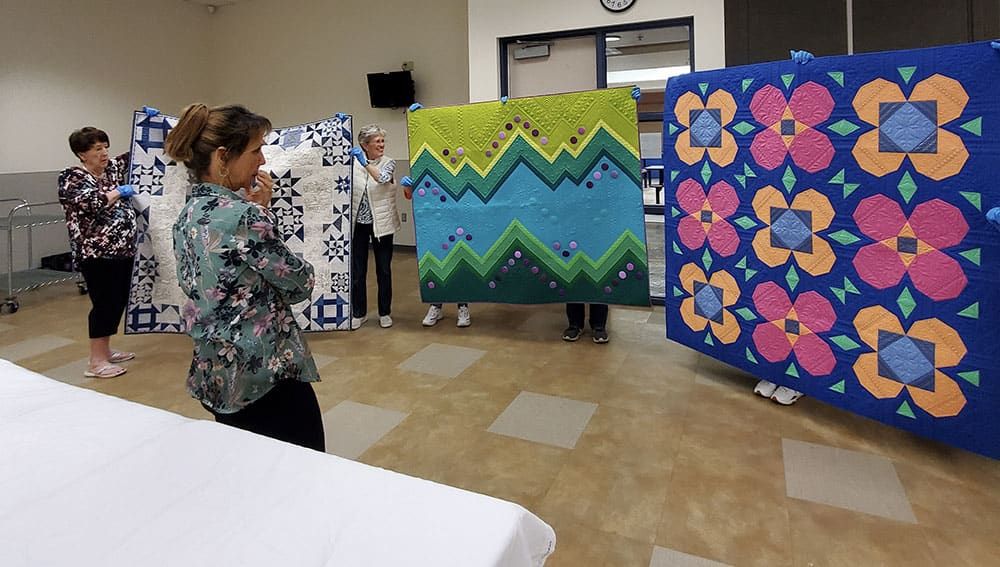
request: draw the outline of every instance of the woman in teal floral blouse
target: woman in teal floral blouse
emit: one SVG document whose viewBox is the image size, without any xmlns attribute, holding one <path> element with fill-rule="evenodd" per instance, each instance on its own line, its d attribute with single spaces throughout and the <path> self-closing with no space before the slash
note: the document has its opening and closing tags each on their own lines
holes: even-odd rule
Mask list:
<svg viewBox="0 0 1000 567">
<path fill-rule="evenodd" d="M 173 159 L 184 162 L 194 177 L 191 197 L 172 228 L 178 280 L 189 300 L 182 310 L 184 325 L 194 342 L 194 355 L 187 383 L 188 391 L 215 415 L 216 421 L 323 452 L 325 441 L 318 401 L 310 383 L 319 380 L 317 368 L 289 306 L 310 297 L 314 283 L 312 266 L 292 253 L 275 232 L 276 219 L 269 210 L 273 182 L 268 174 L 258 169 L 266 162 L 261 150 L 264 137 L 271 129 L 270 121 L 238 105 L 210 108 L 200 103 L 188 106 L 166 140 L 165 151 Z"/>
</svg>

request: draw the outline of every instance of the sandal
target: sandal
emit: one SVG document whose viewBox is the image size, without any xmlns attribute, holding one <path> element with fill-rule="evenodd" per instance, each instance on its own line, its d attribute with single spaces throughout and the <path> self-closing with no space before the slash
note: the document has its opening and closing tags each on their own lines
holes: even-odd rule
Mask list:
<svg viewBox="0 0 1000 567">
<path fill-rule="evenodd" d="M 114 363 L 119 363 L 128 361 L 134 359 L 136 355 L 132 352 L 111 351 L 111 355 L 109 358 L 109 362 Z"/>
<path fill-rule="evenodd" d="M 108 363 L 95 368 L 88 368 L 84 373 L 85 377 L 106 379 L 120 376 L 126 373 L 128 369 Z"/>
</svg>

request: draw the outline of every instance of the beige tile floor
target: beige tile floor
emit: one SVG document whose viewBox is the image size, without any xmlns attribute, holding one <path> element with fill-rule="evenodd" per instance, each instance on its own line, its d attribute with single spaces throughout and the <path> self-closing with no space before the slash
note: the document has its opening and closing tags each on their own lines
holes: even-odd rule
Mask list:
<svg viewBox="0 0 1000 567">
<path fill-rule="evenodd" d="M 328 423 L 354 439 L 331 435 L 340 450 L 370 464 L 521 503 L 553 526 L 559 539 L 551 566 L 765 565 L 769 566 L 1000 565 L 1000 463 L 911 435 L 806 398 L 788 409 L 751 395 L 753 378 L 664 339 L 663 310 L 611 308 L 610 344 L 564 343 L 559 336 L 565 324 L 562 306 L 472 305 L 473 326 L 456 329 L 454 305 L 445 305 L 446 318 L 431 330 L 419 325 L 427 307 L 418 302 L 414 254 L 399 251 L 394 263 L 396 285 L 392 329 L 370 323 L 357 332 L 308 335 L 324 380 L 315 387 Z M 183 390 L 191 344 L 184 335 L 121 336 L 113 344 L 139 353 L 125 376 L 111 380 L 85 380 L 75 375 L 87 353 L 85 322 L 89 301 L 68 284 L 24 295 L 20 312 L 0 317 L 0 356 L 67 382 L 196 418 L 209 417 Z"/>
</svg>

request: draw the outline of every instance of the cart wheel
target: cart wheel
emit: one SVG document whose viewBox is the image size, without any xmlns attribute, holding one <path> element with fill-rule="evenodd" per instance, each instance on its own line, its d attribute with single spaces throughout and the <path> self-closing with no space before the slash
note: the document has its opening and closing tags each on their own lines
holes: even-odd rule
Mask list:
<svg viewBox="0 0 1000 567">
<path fill-rule="evenodd" d="M 9 308 L 11 314 L 16 313 L 19 309 L 19 303 L 16 301 L 14 301 L 10 303 Z"/>
<path fill-rule="evenodd" d="M 0 307 L 0 312 L 6 311 L 8 313 L 12 314 L 17 312 L 19 308 L 19 304 L 17 300 L 6 300 Z"/>
<path fill-rule="evenodd" d="M 85 295 L 88 293 L 88 289 L 86 284 L 84 283 L 78 283 L 78 290 L 80 295 Z"/>
</svg>

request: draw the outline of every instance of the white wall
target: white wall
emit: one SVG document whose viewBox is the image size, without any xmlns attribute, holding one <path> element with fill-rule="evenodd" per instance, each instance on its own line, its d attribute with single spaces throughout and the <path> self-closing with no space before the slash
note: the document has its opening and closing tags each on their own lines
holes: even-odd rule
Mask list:
<svg viewBox="0 0 1000 567">
<path fill-rule="evenodd" d="M 75 162 L 67 143 L 69 132 L 89 124 L 108 131 L 113 151 L 127 151 L 130 142 L 131 110 L 147 104 L 171 111 L 194 99 L 208 99 L 211 81 L 212 55 L 208 50 L 210 19 L 204 8 L 178 0 L 1 0 L 0 5 L 0 145 L 0 173 L 55 171 Z M 17 188 L 1 187 L 3 196 L 10 196 Z"/>
<path fill-rule="evenodd" d="M 468 33 L 466 0 L 435 0 L 431 6 L 409 0 L 383 0 L 363 2 L 331 2 L 323 0 L 248 0 L 219 9 L 214 18 L 215 51 L 236 64 L 216 66 L 212 77 L 216 82 L 215 97 L 220 103 L 239 102 L 270 118 L 276 126 L 295 124 L 342 112 L 354 115 L 354 132 L 367 123 L 377 122 L 388 131 L 386 154 L 402 162 L 409 160 L 404 109 L 372 109 L 369 102 L 366 73 L 399 70 L 403 61 L 413 61 L 417 100 L 427 107 L 468 103 Z M 407 220 L 396 242 L 413 245 L 411 202 L 400 199 Z"/>
<path fill-rule="evenodd" d="M 725 67 L 724 21 L 724 0 L 638 0 L 633 7 L 623 13 L 613 13 L 604 9 L 597 0 L 468 0 L 469 97 L 471 101 L 495 100 L 499 95 L 498 38 L 530 34 L 650 21 L 689 16 L 694 16 L 695 66 L 699 70 Z"/>
</svg>

